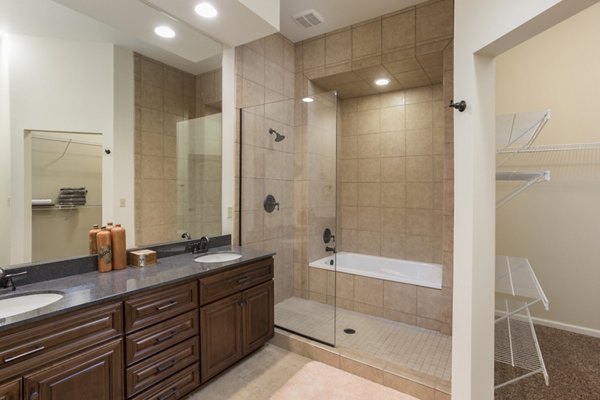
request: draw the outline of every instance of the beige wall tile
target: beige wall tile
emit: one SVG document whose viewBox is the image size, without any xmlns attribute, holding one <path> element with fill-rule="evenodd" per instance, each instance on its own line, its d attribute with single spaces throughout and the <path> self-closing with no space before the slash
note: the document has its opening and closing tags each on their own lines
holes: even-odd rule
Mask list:
<svg viewBox="0 0 600 400">
<path fill-rule="evenodd" d="M 314 39 L 307 41 L 303 43 L 303 67 L 304 71 L 320 67 L 324 67 L 325 63 L 325 40 L 322 36 L 321 38 Z"/>
<path fill-rule="evenodd" d="M 406 155 L 429 155 L 433 154 L 433 134 L 431 128 L 427 128 L 423 129 L 410 129 L 406 131 Z"/>
<path fill-rule="evenodd" d="M 369 315 L 370 315 L 378 317 L 382 317 L 383 315 L 383 308 L 378 306 L 375 306 L 355 301 L 354 304 L 354 311 Z"/>
<path fill-rule="evenodd" d="M 393 91 L 395 92 L 382 93 L 380 96 L 380 104 L 382 108 L 405 105 L 405 91 Z"/>
<path fill-rule="evenodd" d="M 345 273 L 337 272 L 336 288 L 336 293 L 338 297 L 345 299 L 349 299 L 354 300 L 354 275 Z"/>
<path fill-rule="evenodd" d="M 381 148 L 380 153 L 382 157 L 391 157 L 404 156 L 406 153 L 406 143 L 405 132 L 401 130 L 402 131 L 388 132 L 382 132 L 380 135 L 380 142 Z"/>
<path fill-rule="evenodd" d="M 406 156 L 406 182 L 433 182 L 433 156 Z"/>
<path fill-rule="evenodd" d="M 264 85 L 265 81 L 265 60 L 264 56 L 258 53 L 248 46 L 244 46 L 243 51 L 243 61 L 242 74 L 243 78 L 254 82 L 260 85 Z"/>
<path fill-rule="evenodd" d="M 270 61 L 280 66 L 283 66 L 284 56 L 284 40 L 280 34 L 272 34 L 274 35 L 267 36 L 264 41 L 265 43 L 265 58 Z"/>
<path fill-rule="evenodd" d="M 359 376 L 374 382 L 381 384 L 383 384 L 383 369 L 378 367 L 366 364 L 362 360 L 358 361 L 347 356 L 341 355 L 340 358 L 340 368 L 355 375 Z"/>
<path fill-rule="evenodd" d="M 442 37 L 451 37 L 453 33 L 453 0 L 443 0 L 436 2 L 430 3 L 421 7 L 417 7 L 416 14 L 416 42 L 426 41 Z"/>
<path fill-rule="evenodd" d="M 405 106 L 406 114 L 406 129 L 408 130 L 428 128 L 433 128 L 433 110 L 432 103 L 417 103 L 415 104 L 409 104 Z"/>
<path fill-rule="evenodd" d="M 380 227 L 381 209 L 378 207 L 358 207 L 357 225 L 356 229 L 364 231 L 372 231 L 376 232 L 380 231 Z"/>
<path fill-rule="evenodd" d="M 381 20 L 377 19 L 376 21 L 355 26 L 352 27 L 352 58 L 359 58 L 373 55 L 381 53 Z"/>
<path fill-rule="evenodd" d="M 384 132 L 397 131 L 401 131 L 405 129 L 405 106 L 394 106 L 390 107 L 381 109 L 381 131 Z"/>
<path fill-rule="evenodd" d="M 364 207 L 378 207 L 381 205 L 381 201 L 382 185 L 379 183 L 364 182 L 358 184 L 358 190 L 357 205 Z"/>
<path fill-rule="evenodd" d="M 379 182 L 381 179 L 381 162 L 380 158 L 363 158 L 358 160 L 358 169 L 357 178 L 358 182 Z"/>
<path fill-rule="evenodd" d="M 375 110 L 369 110 L 358 112 L 355 117 L 356 129 L 356 134 L 363 134 L 376 133 L 380 132 L 380 114 L 379 110 L 373 109 Z"/>
<path fill-rule="evenodd" d="M 383 289 L 384 295 L 384 303 L 383 307 L 387 309 L 398 311 L 408 314 L 417 314 L 417 287 L 413 285 L 389 281 L 384 281 L 384 285 Z"/>
<path fill-rule="evenodd" d="M 433 187 L 432 183 L 406 183 L 406 208 L 418 208 L 431 209 L 433 205 Z"/>
<path fill-rule="evenodd" d="M 335 64 L 350 61 L 352 56 L 351 35 L 351 29 L 346 29 L 344 30 L 325 35 L 325 60 L 326 64 Z"/>
<path fill-rule="evenodd" d="M 407 213 L 406 221 L 407 234 L 415 236 L 433 236 L 433 214 L 432 210 L 414 209 Z"/>
<path fill-rule="evenodd" d="M 357 157 L 360 158 L 373 158 L 380 157 L 381 153 L 380 154 L 381 148 L 380 136 L 379 132 L 374 134 L 361 135 L 355 138 L 357 139 L 356 143 Z"/>
<path fill-rule="evenodd" d="M 434 393 L 435 391 L 433 387 L 427 386 L 410 379 L 397 375 L 388 371 L 384 371 L 384 385 L 422 400 L 434 400 Z"/>
<path fill-rule="evenodd" d="M 383 307 L 383 280 L 379 279 L 369 278 L 358 275 L 354 277 L 354 297 L 355 301 L 379 307 Z"/>
<path fill-rule="evenodd" d="M 394 310 L 384 308 L 383 311 L 384 312 L 383 317 L 387 319 L 408 324 L 415 325 L 416 327 L 417 322 L 417 318 L 415 314 L 409 314 Z"/>
<path fill-rule="evenodd" d="M 411 260 L 425 262 L 432 262 L 432 242 L 431 237 L 425 236 L 416 236 L 406 235 L 406 259 Z"/>
<path fill-rule="evenodd" d="M 382 185 L 381 190 L 381 207 L 389 207 L 393 208 L 404 207 L 406 206 L 406 183 L 394 183 L 390 182 Z"/>
<path fill-rule="evenodd" d="M 411 10 L 393 15 L 382 19 L 382 47 L 384 52 L 396 49 L 396 48 L 409 47 L 415 43 L 415 10 L 411 8 Z"/>
<path fill-rule="evenodd" d="M 356 248 L 359 253 L 367 254 L 372 255 L 380 255 L 381 235 L 379 232 L 361 231 L 357 231 L 357 241 Z M 356 292 L 356 285 L 355 290 Z"/>
<path fill-rule="evenodd" d="M 382 232 L 382 237 L 384 238 L 381 244 L 381 256 L 386 257 L 401 259 L 406 259 L 406 235 L 402 230 L 398 231 Z"/>
<path fill-rule="evenodd" d="M 381 182 L 404 182 L 406 178 L 406 170 L 405 157 L 386 157 L 381 159 Z"/>
</svg>

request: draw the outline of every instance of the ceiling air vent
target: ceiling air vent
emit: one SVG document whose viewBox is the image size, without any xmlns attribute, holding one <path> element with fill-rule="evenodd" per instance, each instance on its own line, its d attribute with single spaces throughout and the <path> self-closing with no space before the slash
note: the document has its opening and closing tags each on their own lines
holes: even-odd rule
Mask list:
<svg viewBox="0 0 600 400">
<path fill-rule="evenodd" d="M 299 24 L 306 28 L 311 28 L 309 27 L 315 26 L 323 22 L 324 20 L 322 16 L 314 10 L 311 9 L 306 11 L 299 13 L 293 16 L 293 19 Z"/>
</svg>

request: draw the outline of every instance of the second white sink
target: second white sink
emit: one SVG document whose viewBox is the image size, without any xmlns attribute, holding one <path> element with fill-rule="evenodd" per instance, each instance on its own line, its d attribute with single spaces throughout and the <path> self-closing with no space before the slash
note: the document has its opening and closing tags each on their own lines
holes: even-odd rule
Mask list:
<svg viewBox="0 0 600 400">
<path fill-rule="evenodd" d="M 242 255 L 238 253 L 211 253 L 195 258 L 194 261 L 201 263 L 218 263 L 227 262 L 231 261 L 236 260 L 242 257 Z"/>
<path fill-rule="evenodd" d="M 41 308 L 57 301 L 63 298 L 63 294 L 55 293 L 24 293 L 0 299 L 0 318 L 5 318 Z"/>
</svg>

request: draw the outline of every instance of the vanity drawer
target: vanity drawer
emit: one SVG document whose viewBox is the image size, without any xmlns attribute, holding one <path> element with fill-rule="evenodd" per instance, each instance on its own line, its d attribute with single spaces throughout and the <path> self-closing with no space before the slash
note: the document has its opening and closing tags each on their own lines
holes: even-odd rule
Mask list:
<svg viewBox="0 0 600 400">
<path fill-rule="evenodd" d="M 26 361 L 35 358 L 32 362 L 36 366 L 53 361 L 58 357 L 62 357 L 67 353 L 73 353 L 91 345 L 95 345 L 105 340 L 119 336 L 123 330 L 122 303 L 118 302 L 89 308 L 63 316 L 16 328 L 3 335 L 0 344 L 0 369 L 7 373 L 17 369 L 22 369 L 22 364 L 27 364 Z"/>
<path fill-rule="evenodd" d="M 126 360 L 128 366 L 145 358 L 155 354 L 193 336 L 198 334 L 198 312 L 194 310 L 134 333 L 126 336 Z"/>
<path fill-rule="evenodd" d="M 170 400 L 179 399 L 186 395 L 198 387 L 200 383 L 200 376 L 198 364 L 194 364 L 180 372 L 167 379 L 143 393 L 131 399 L 134 400 Z"/>
<path fill-rule="evenodd" d="M 241 267 L 228 271 L 219 273 L 200 279 L 200 305 L 204 305 L 225 297 L 229 295 L 269 280 L 273 279 L 273 259 L 269 258 L 246 266 Z"/>
<path fill-rule="evenodd" d="M 136 394 L 180 370 L 199 360 L 199 346 L 198 337 L 196 336 L 185 341 L 147 359 L 127 369 L 126 377 L 127 385 L 127 397 L 132 396 Z"/>
<path fill-rule="evenodd" d="M 0 385 L 0 400 L 21 400 L 21 379 L 17 379 Z"/>
<path fill-rule="evenodd" d="M 125 302 L 125 328 L 126 332 L 131 332 L 154 324 L 160 322 L 187 311 L 197 308 L 198 304 L 198 290 L 196 281 L 163 289 L 156 292 L 129 297 Z"/>
</svg>

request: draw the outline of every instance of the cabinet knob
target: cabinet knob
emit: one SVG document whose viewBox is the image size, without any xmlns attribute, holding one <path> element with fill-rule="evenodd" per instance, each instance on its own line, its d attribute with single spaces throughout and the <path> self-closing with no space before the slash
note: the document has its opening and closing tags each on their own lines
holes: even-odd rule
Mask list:
<svg viewBox="0 0 600 400">
<path fill-rule="evenodd" d="M 29 400 L 38 400 L 39 398 L 39 393 L 36 391 L 35 391 L 31 393 L 29 397 Z"/>
</svg>

